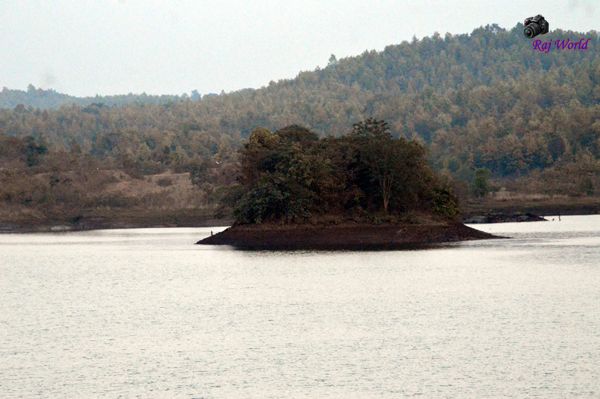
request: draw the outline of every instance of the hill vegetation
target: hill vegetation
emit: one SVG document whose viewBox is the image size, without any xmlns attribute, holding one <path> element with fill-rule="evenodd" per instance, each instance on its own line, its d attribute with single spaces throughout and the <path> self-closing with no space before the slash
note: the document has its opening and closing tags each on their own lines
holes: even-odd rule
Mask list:
<svg viewBox="0 0 600 399">
<path fill-rule="evenodd" d="M 56 109 L 61 107 L 70 105 L 87 106 L 93 104 L 101 104 L 111 106 L 120 106 L 132 104 L 167 104 L 188 99 L 196 100 L 201 97 L 195 90 L 191 97 L 184 95 L 180 96 L 172 95 L 162 95 L 158 96 L 143 94 L 138 95 L 134 94 L 103 96 L 77 97 L 60 93 L 51 89 L 45 90 L 40 88 L 36 88 L 30 84 L 26 90 L 12 90 L 5 87 L 0 92 L 0 108 L 5 109 L 12 109 L 20 105 L 33 108 L 42 109 Z"/>
<path fill-rule="evenodd" d="M 353 124 L 370 117 L 387 121 L 392 138 L 419 141 L 434 169 L 452 183 L 459 196 L 482 195 L 501 187 L 524 193 L 589 196 L 600 192 L 600 52 L 596 51 L 600 38 L 597 32 L 577 33 L 556 30 L 545 36 L 543 40 L 591 38 L 587 51 L 552 51 L 546 54 L 534 51 L 530 41 L 523 37 L 521 24 L 508 31 L 492 24 L 475 30 L 470 34 L 433 36 L 338 60 L 332 56 L 327 67 L 299 74 L 295 79 L 272 82 L 265 88 L 194 98 L 153 98 L 147 101 L 119 102 L 104 98 L 77 105 L 41 105 L 33 100 L 45 94 L 32 88 L 21 104 L 0 111 L 0 200 L 8 207 L 23 207 L 44 212 L 51 208 L 124 208 L 152 206 L 165 209 L 175 206 L 167 199 L 144 200 L 135 191 L 109 195 L 107 180 L 121 175 L 126 181 L 167 174 L 186 174 L 202 204 L 195 206 L 215 207 L 223 202 L 223 188 L 235 184 L 240 149 L 257 126 L 273 131 L 282 126 L 302 125 L 319 137 L 341 137 L 349 133 Z"/>
</svg>

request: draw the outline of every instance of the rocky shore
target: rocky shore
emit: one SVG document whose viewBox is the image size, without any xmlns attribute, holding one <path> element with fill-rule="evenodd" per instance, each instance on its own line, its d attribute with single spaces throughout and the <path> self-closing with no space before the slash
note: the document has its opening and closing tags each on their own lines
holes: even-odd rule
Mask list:
<svg viewBox="0 0 600 399">
<path fill-rule="evenodd" d="M 481 215 L 473 215 L 464 219 L 464 223 L 471 224 L 494 223 L 524 222 L 528 222 L 547 221 L 546 219 L 540 216 L 530 213 L 498 213 L 494 212 Z"/>
<path fill-rule="evenodd" d="M 407 224 L 367 225 L 363 224 L 327 225 L 237 225 L 197 242 L 204 245 L 228 245 L 242 249 L 265 250 L 369 250 L 410 249 L 431 246 L 436 244 L 472 240 L 499 238 L 490 234 L 468 227 L 460 223 L 432 224 L 431 225 Z"/>
</svg>

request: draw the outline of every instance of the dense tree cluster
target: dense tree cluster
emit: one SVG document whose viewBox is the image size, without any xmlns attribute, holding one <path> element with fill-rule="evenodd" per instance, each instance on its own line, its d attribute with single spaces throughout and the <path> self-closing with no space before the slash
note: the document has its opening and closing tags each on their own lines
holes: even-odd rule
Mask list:
<svg viewBox="0 0 600 399">
<path fill-rule="evenodd" d="M 355 124 L 351 133 L 344 136 L 319 139 L 317 134 L 301 126 L 292 125 L 272 133 L 266 128 L 258 128 L 253 131 L 241 152 L 241 169 L 240 184 L 236 187 L 237 195 L 233 195 L 236 220 L 241 223 L 282 222 L 301 222 L 321 217 L 334 215 L 358 219 L 407 215 L 410 211 L 422 211 L 450 218 L 458 214 L 457 202 L 453 196 L 428 167 L 423 146 L 417 142 L 391 136 L 386 122 L 371 119 Z"/>
<path fill-rule="evenodd" d="M 189 172 L 191 180 L 206 195 L 219 194 L 220 188 L 233 183 L 238 160 L 238 151 L 257 125 L 272 130 L 284 125 L 301 124 L 320 137 L 345 135 L 349 125 L 369 117 L 386 120 L 392 137 L 420 141 L 427 149 L 434 170 L 463 181 L 479 196 L 482 187 L 492 189 L 501 185 L 536 192 L 587 195 L 597 194 L 600 186 L 600 52 L 596 51 L 600 38 L 597 32 L 579 33 L 556 30 L 545 36 L 544 40 L 591 38 L 587 51 L 552 51 L 546 54 L 533 51 L 531 41 L 523 37 L 521 24 L 509 30 L 492 25 L 477 29 L 470 34 L 434 36 L 386 47 L 382 52 L 368 51 L 359 56 L 340 59 L 333 57 L 325 68 L 299 74 L 295 79 L 279 81 L 257 90 L 248 89 L 221 95 L 167 98 L 128 96 L 120 103 L 117 98 L 99 97 L 49 110 L 33 100 L 49 94 L 31 87 L 25 92 L 2 91 L 5 95 L 23 95 L 21 104 L 0 110 L 0 136 L 14 148 L 6 151 L 20 151 L 19 157 L 0 151 L 0 167 L 6 187 L 13 186 L 20 180 L 44 173 L 67 174 L 83 165 L 94 163 L 99 170 L 118 169 L 136 177 L 170 171 Z M 489 170 L 490 184 L 481 185 L 481 174 L 476 176 L 476 170 Z M 73 176 L 64 185 L 86 184 Z M 27 147 L 30 142 L 29 155 L 19 149 Z"/>
</svg>

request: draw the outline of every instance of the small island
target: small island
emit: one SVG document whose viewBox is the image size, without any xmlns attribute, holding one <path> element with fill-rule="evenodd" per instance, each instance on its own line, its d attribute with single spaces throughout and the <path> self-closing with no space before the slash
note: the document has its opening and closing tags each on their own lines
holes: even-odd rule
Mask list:
<svg viewBox="0 0 600 399">
<path fill-rule="evenodd" d="M 371 118 L 355 124 L 347 136 L 321 138 L 309 129 L 296 125 L 288 126 L 273 133 L 265 128 L 254 128 L 240 154 L 239 183 L 231 189 L 227 196 L 227 202 L 232 206 L 235 219 L 234 225 L 224 231 L 201 240 L 197 244 L 216 245 L 229 245 L 243 249 L 285 250 L 289 249 L 358 250 L 397 249 L 415 248 L 440 243 L 490 238 L 494 236 L 466 226 L 460 222 L 458 201 L 452 192 L 448 179 L 434 173 L 427 162 L 425 149 L 420 143 L 392 136 L 386 122 Z"/>
</svg>

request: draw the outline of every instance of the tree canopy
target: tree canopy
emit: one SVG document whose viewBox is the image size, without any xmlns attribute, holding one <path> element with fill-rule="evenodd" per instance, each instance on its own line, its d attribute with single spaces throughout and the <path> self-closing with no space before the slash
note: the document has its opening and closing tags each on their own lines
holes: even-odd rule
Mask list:
<svg viewBox="0 0 600 399">
<path fill-rule="evenodd" d="M 302 222 L 328 215 L 366 219 L 376 216 L 405 215 L 412 211 L 423 211 L 449 218 L 455 217 L 458 212 L 456 200 L 430 169 L 427 163 L 423 146 L 417 142 L 390 136 L 386 122 L 371 119 L 355 124 L 351 133 L 343 136 L 319 139 L 317 135 L 307 129 L 297 125 L 289 126 L 271 133 L 268 129 L 260 128 L 254 130 L 241 151 L 240 184 L 236 188 L 238 195 L 234 196 L 235 215 L 238 223 L 279 222 L 283 223 Z"/>
</svg>

